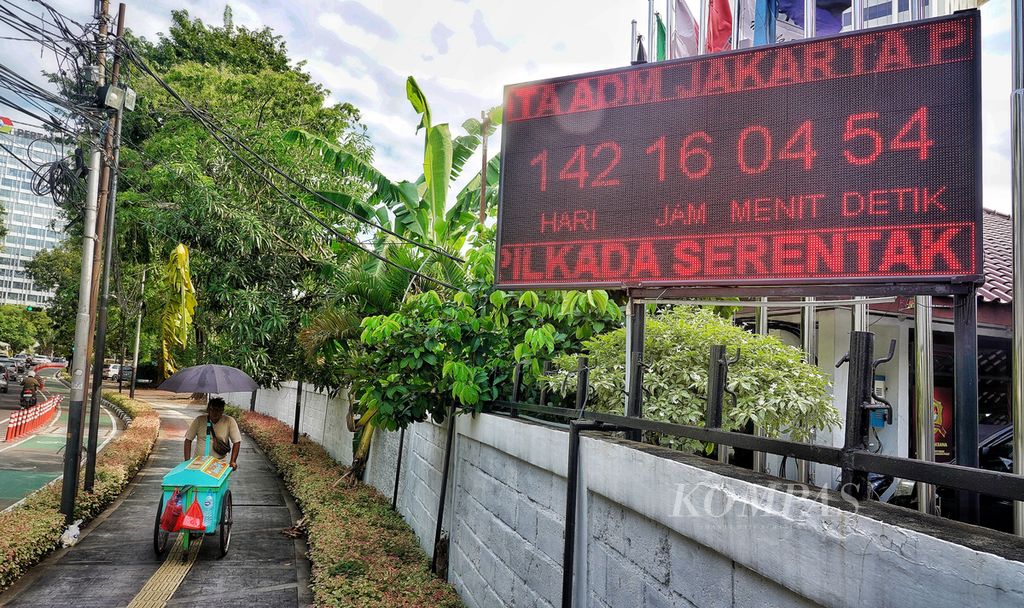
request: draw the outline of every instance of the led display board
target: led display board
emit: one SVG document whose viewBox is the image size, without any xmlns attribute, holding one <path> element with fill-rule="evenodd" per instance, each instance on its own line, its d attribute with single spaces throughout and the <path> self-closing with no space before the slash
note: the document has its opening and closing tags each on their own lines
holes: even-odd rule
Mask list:
<svg viewBox="0 0 1024 608">
<path fill-rule="evenodd" d="M 928 285 L 979 281 L 981 274 L 980 32 L 976 10 L 942 18 L 819 39 L 508 86 L 505 95 L 496 277 L 502 288 L 800 285 L 812 296 L 814 284 L 855 285 L 866 283 L 912 283 Z"/>
</svg>

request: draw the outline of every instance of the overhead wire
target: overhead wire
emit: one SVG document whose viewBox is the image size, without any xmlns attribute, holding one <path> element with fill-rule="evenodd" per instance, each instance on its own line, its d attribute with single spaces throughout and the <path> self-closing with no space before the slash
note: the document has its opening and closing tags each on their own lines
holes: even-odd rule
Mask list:
<svg viewBox="0 0 1024 608">
<path fill-rule="evenodd" d="M 282 197 L 314 222 L 343 241 L 386 264 L 390 265 L 407 273 L 453 290 L 459 290 L 455 286 L 442 280 L 425 274 L 389 259 L 373 250 L 362 246 L 358 241 L 336 229 L 308 209 L 269 178 L 249 160 L 243 157 L 227 143 L 221 135 L 222 130 L 212 124 L 186 100 L 161 78 L 126 44 L 122 44 L 141 71 L 152 77 L 159 85 L 190 113 L 193 118 L 229 153 Z M 350 211 L 346 211 L 361 222 L 375 227 L 404 241 L 460 261 L 444 251 L 402 236 L 365 219 Z M 247 146 L 242 145 L 265 164 L 271 165 Z M 310 190 L 282 172 L 289 179 L 311 194 Z M 224 135 L 235 141 L 229 134 Z"/>
<path fill-rule="evenodd" d="M 359 215 L 307 186 L 263 157 L 244 142 L 237 138 L 215 122 L 213 118 L 195 108 L 148 66 L 138 53 L 122 40 L 120 45 L 127 50 L 132 60 L 139 68 L 150 76 L 194 117 L 206 126 L 215 130 L 250 154 L 266 167 L 299 189 L 360 222 L 392 236 L 412 245 L 426 249 L 457 262 L 464 262 L 461 258 L 440 248 L 411 239 Z"/>
</svg>

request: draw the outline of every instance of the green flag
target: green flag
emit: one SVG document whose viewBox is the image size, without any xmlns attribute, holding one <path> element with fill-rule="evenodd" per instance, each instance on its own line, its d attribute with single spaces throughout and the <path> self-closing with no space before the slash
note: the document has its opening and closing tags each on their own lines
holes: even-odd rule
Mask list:
<svg viewBox="0 0 1024 608">
<path fill-rule="evenodd" d="M 666 59 L 666 40 L 667 36 L 666 27 L 659 13 L 656 13 L 656 42 L 655 61 L 662 61 Z"/>
</svg>

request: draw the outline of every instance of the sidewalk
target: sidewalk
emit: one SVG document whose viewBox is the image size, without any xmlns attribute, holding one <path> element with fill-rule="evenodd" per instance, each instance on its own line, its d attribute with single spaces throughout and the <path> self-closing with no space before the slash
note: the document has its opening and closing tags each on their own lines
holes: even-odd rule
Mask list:
<svg viewBox="0 0 1024 608">
<path fill-rule="evenodd" d="M 138 392 L 137 397 L 151 403 L 161 416 L 161 434 L 150 460 L 118 503 L 99 518 L 92 529 L 87 529 L 77 546 L 58 552 L 38 566 L 0 598 L 0 606 L 23 607 L 66 606 L 78 608 L 127 606 L 157 571 L 163 560 L 157 560 L 152 549 L 153 530 L 162 476 L 182 459 L 182 438 L 191 420 L 202 412 L 200 405 L 192 404 L 185 398 L 152 389 Z M 192 569 L 175 589 L 167 606 L 228 607 L 295 607 L 309 605 L 309 564 L 305 557 L 305 542 L 285 537 L 280 530 L 291 526 L 299 514 L 266 457 L 245 437 L 239 457 L 239 468 L 231 480 L 234 508 L 231 549 L 225 558 L 217 560 L 217 539 L 207 538 Z"/>
</svg>

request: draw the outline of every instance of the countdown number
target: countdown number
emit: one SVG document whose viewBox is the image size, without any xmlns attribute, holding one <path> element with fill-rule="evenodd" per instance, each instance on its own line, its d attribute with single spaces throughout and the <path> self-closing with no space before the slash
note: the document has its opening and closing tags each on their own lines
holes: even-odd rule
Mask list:
<svg viewBox="0 0 1024 608">
<path fill-rule="evenodd" d="M 622 150 L 618 143 L 610 141 L 601 143 L 594 147 L 589 155 L 591 159 L 596 159 L 600 156 L 611 154 L 607 165 L 589 183 L 590 187 L 605 187 L 616 186 L 620 184 L 619 178 L 610 178 L 609 175 L 622 159 Z M 590 175 L 587 168 L 587 145 L 582 145 L 577 147 L 569 159 L 559 172 L 559 181 L 575 181 L 580 189 L 587 187 L 587 180 Z M 540 175 L 540 192 L 547 192 L 547 178 L 548 152 L 545 148 L 529 162 L 531 166 L 539 167 Z"/>
</svg>

